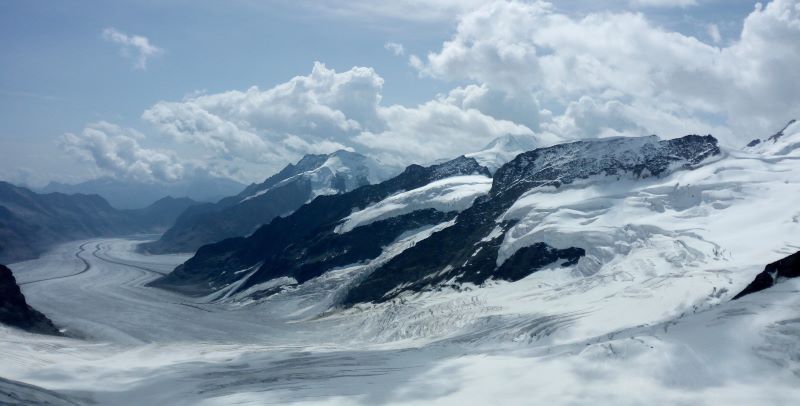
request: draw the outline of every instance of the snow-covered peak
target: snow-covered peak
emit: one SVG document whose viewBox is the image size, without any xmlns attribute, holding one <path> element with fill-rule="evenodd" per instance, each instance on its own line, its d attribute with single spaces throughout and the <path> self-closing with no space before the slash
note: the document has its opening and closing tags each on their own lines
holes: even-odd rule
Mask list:
<svg viewBox="0 0 800 406">
<path fill-rule="evenodd" d="M 511 160 L 521 153 L 528 151 L 541 146 L 533 136 L 517 135 L 506 135 L 497 138 L 485 146 L 482 150 L 464 155 L 467 157 L 473 158 L 481 165 L 487 167 L 492 174 L 503 165 Z"/>
<path fill-rule="evenodd" d="M 349 191 L 364 185 L 378 183 L 388 178 L 396 172 L 396 168 L 389 167 L 376 160 L 354 152 L 345 150 L 339 150 L 326 155 L 309 154 L 305 156 L 296 164 L 288 166 L 278 174 L 282 177 L 276 182 L 266 181 L 254 190 L 249 190 L 248 195 L 242 198 L 242 202 L 262 195 L 275 188 L 299 181 L 309 181 L 311 189 L 309 200 L 321 195 L 335 194 Z"/>
<path fill-rule="evenodd" d="M 628 173 L 641 177 L 661 174 L 675 168 L 696 165 L 709 157 L 720 153 L 716 138 L 709 136 L 689 135 L 678 139 L 660 140 L 657 136 L 637 137 L 621 137 L 587 140 L 541 148 L 521 154 L 497 171 L 492 193 L 496 194 L 520 184 L 530 187 L 549 185 L 555 186 L 572 183 L 576 179 L 582 179 L 598 175 L 617 175 Z"/>
<path fill-rule="evenodd" d="M 756 139 L 752 141 L 745 147 L 745 151 L 764 155 L 779 156 L 800 156 L 800 123 L 796 120 L 791 120 L 784 128 L 764 140 Z"/>
</svg>

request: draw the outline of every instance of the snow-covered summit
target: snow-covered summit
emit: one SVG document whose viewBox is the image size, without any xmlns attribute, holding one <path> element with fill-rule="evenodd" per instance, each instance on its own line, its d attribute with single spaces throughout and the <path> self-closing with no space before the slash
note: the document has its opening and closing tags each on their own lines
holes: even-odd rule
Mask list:
<svg viewBox="0 0 800 406">
<path fill-rule="evenodd" d="M 529 187 L 550 185 L 555 186 L 572 183 L 576 179 L 582 179 L 599 175 L 620 175 L 627 173 L 637 177 L 645 177 L 661 174 L 676 168 L 687 168 L 698 164 L 709 157 L 720 154 L 717 140 L 712 136 L 689 135 L 684 137 L 670 140 L 660 140 L 657 136 L 637 137 L 620 137 L 578 141 L 535 150 L 521 154 L 496 172 L 492 194 L 497 194 L 521 184 Z"/>
<path fill-rule="evenodd" d="M 467 157 L 474 158 L 480 165 L 487 167 L 492 174 L 503 165 L 522 153 L 541 146 L 533 136 L 517 135 L 508 135 L 499 137 L 487 144 L 482 150 L 464 155 Z"/>
<path fill-rule="evenodd" d="M 321 195 L 327 195 L 345 192 L 367 184 L 377 183 L 388 178 L 396 172 L 395 168 L 389 167 L 376 160 L 355 152 L 344 150 L 339 150 L 329 154 L 310 154 L 305 156 L 296 164 L 287 166 L 279 175 L 284 175 L 276 182 L 266 181 L 254 189 L 249 190 L 247 195 L 239 201 L 245 201 L 262 195 L 270 190 L 298 181 L 306 181 L 310 183 L 311 192 L 309 200 Z"/>
</svg>

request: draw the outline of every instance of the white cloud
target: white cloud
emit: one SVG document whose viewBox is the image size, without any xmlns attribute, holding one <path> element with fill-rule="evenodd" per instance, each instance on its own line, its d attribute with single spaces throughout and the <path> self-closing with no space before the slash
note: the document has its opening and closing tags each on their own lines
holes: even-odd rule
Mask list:
<svg viewBox="0 0 800 406">
<path fill-rule="evenodd" d="M 387 42 L 384 46 L 385 49 L 388 50 L 397 56 L 401 56 L 405 54 L 405 50 L 403 45 L 398 43 L 392 42 Z"/>
<path fill-rule="evenodd" d="M 543 142 L 590 137 L 656 134 L 670 138 L 688 133 L 712 133 L 735 144 L 770 133 L 800 112 L 800 4 L 800 0 L 775 0 L 765 6 L 757 6 L 744 22 L 740 38 L 726 39 L 727 46 L 719 47 L 712 32 L 707 42 L 657 26 L 640 13 L 595 13 L 576 17 L 564 14 L 547 2 L 494 1 L 462 15 L 451 38 L 425 57 L 408 56 L 419 74 L 457 84 L 453 89 L 417 106 L 387 105 L 382 104 L 383 78 L 370 68 L 356 67 L 339 73 L 317 62 L 308 75 L 301 75 L 267 89 L 256 87 L 213 94 L 193 94 L 179 101 L 162 101 L 147 109 L 141 117 L 169 139 L 204 151 L 206 163 L 229 173 L 247 165 L 249 180 L 264 176 L 307 153 L 326 153 L 340 148 L 370 154 L 390 164 L 424 163 L 477 150 L 496 137 L 507 134 L 536 135 Z M 140 167 L 182 165 L 167 154 L 158 159 L 144 159 L 153 153 L 142 152 L 137 160 L 120 158 L 114 143 L 93 138 L 89 148 L 81 137 L 72 135 L 73 149 L 85 151 L 101 167 L 121 173 L 138 173 Z M 133 134 L 126 149 L 158 152 L 139 147 Z M 400 53 L 401 48 L 386 43 L 387 50 Z M 151 169 L 142 173 L 171 173 Z"/>
<path fill-rule="evenodd" d="M 65 150 L 86 161 L 92 163 L 101 171 L 119 178 L 133 179 L 141 181 L 174 181 L 183 177 L 186 169 L 174 155 L 168 152 L 144 148 L 138 144 L 145 137 L 136 130 L 125 128 L 106 122 L 88 124 L 80 134 L 68 133 L 62 136 L 59 141 Z"/>
<path fill-rule="evenodd" d="M 522 116 L 513 116 L 514 111 L 508 111 L 509 116 L 492 117 L 478 110 L 490 107 L 495 97 L 505 97 L 479 87 L 468 87 L 416 107 L 381 106 L 383 79 L 371 68 L 356 67 L 344 72 L 336 72 L 320 63 L 316 63 L 308 76 L 298 76 L 265 91 L 253 86 L 245 92 L 233 91 L 216 94 L 191 96 L 179 102 L 160 102 L 145 111 L 142 117 L 160 132 L 179 142 L 199 145 L 214 153 L 216 158 L 231 160 L 237 158 L 262 165 L 266 169 L 275 170 L 303 154 L 329 152 L 339 149 L 349 149 L 376 155 L 391 164 L 407 164 L 458 155 L 475 150 L 501 134 L 531 134 L 531 129 L 510 120 L 517 119 L 526 124 Z"/>
<path fill-rule="evenodd" d="M 160 48 L 151 43 L 147 37 L 136 35 L 128 35 L 112 27 L 103 30 L 102 37 L 106 40 L 121 46 L 121 51 L 123 56 L 134 59 L 134 68 L 146 71 L 148 59 L 160 55 L 165 52 Z"/>
<path fill-rule="evenodd" d="M 452 157 L 480 149 L 493 139 L 505 134 L 532 134 L 531 130 L 524 126 L 505 120 L 498 120 L 475 109 L 465 109 L 451 102 L 446 98 L 442 97 L 412 108 L 396 105 L 381 108 L 379 113 L 386 123 L 386 130 L 379 132 L 364 131 L 354 138 L 362 149 L 389 164 L 404 165 L 411 163 L 427 163 L 437 159 Z"/>
<path fill-rule="evenodd" d="M 738 142 L 768 131 L 798 114 L 800 106 L 800 23 L 800 0 L 776 0 L 764 6 L 757 6 L 745 21 L 741 37 L 724 48 L 709 45 L 695 38 L 655 26 L 644 15 L 636 13 L 597 13 L 578 18 L 560 14 L 547 2 L 495 1 L 463 16 L 451 38 L 443 43 L 441 49 L 422 58 L 412 57 L 410 62 L 424 75 L 451 81 L 469 81 L 509 95 L 511 100 L 518 99 L 520 94 L 534 95 L 539 104 L 567 115 L 544 127 L 566 130 L 565 123 L 576 120 L 611 120 L 607 123 L 576 124 L 572 129 L 592 129 L 593 135 L 603 134 L 598 130 L 619 128 L 621 114 L 629 118 L 662 117 L 663 122 L 686 122 L 682 131 L 663 135 L 670 136 L 699 131 L 695 126 L 720 129 L 703 118 L 721 117 L 739 137 Z M 600 114 L 576 114 L 576 108 L 592 101 Z M 656 132 L 658 125 L 638 123 L 641 131 Z"/>
<path fill-rule="evenodd" d="M 380 130 L 383 124 L 376 113 L 384 80 L 370 68 L 353 68 L 340 74 L 320 63 L 316 63 L 308 76 L 298 76 L 265 91 L 253 86 L 245 91 L 231 91 L 215 94 L 191 96 L 179 102 L 159 102 L 144 112 L 142 118 L 161 132 L 180 142 L 201 145 L 214 152 L 217 157 L 230 160 L 237 158 L 256 163 L 267 164 L 273 169 L 306 153 L 328 150 L 333 146 L 345 147 L 348 139 L 363 130 Z"/>
</svg>

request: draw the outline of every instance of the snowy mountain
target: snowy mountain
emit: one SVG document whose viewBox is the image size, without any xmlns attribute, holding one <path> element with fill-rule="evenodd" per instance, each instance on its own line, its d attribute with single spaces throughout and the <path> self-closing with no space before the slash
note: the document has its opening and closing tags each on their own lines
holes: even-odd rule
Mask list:
<svg viewBox="0 0 800 406">
<path fill-rule="evenodd" d="M 676 171 L 691 169 L 721 152 L 714 137 L 691 136 L 665 141 L 652 137 L 616 138 L 562 144 L 521 154 L 497 170 L 490 185 L 487 169 L 480 166 L 474 158 L 461 158 L 424 169 L 434 176 L 414 176 L 415 184 L 401 186 L 399 180 L 413 175 L 412 166 L 398 177 L 371 187 L 319 201 L 319 207 L 304 206 L 292 216 L 269 223 L 247 239 L 231 240 L 204 247 L 188 262 L 156 284 L 198 293 L 208 293 L 235 285 L 231 293 L 246 290 L 258 295 L 253 288 L 264 282 L 272 294 L 278 285 L 270 280 L 279 279 L 292 285 L 301 284 L 338 267 L 377 259 L 387 245 L 409 235 L 436 228 L 436 232 L 396 256 L 361 273 L 340 304 L 387 300 L 406 292 L 448 286 L 479 285 L 489 280 L 518 280 L 556 261 L 566 267 L 575 265 L 595 247 L 546 242 L 533 238 L 502 238 L 510 229 L 515 236 L 525 200 L 520 198 L 528 192 L 575 184 L 616 182 L 661 177 Z M 378 196 L 372 189 L 382 190 Z"/>
<path fill-rule="evenodd" d="M 578 279 L 590 280 L 626 266 L 642 270 L 643 275 L 677 272 L 683 274 L 696 267 L 715 269 L 734 255 L 749 255 L 736 266 L 749 269 L 765 262 L 776 249 L 783 253 L 782 242 L 768 239 L 757 249 L 741 247 L 743 239 L 732 232 L 753 217 L 754 207 L 765 199 L 752 188 L 762 188 L 766 176 L 778 194 L 795 186 L 772 178 L 772 172 L 783 173 L 792 160 L 766 161 L 752 152 L 722 151 L 713 137 L 692 135 L 670 140 L 648 137 L 587 140 L 537 149 L 519 155 L 496 171 L 489 187 L 488 173 L 472 176 L 478 166 L 475 160 L 461 157 L 449 164 L 473 162 L 471 167 L 399 187 L 390 186 L 395 179 L 369 187 L 384 190 L 380 195 L 361 189 L 302 207 L 294 215 L 265 225 L 252 236 L 208 246 L 156 285 L 200 294 L 218 292 L 219 297 L 266 300 L 275 295 L 286 298 L 321 284 L 329 287 L 315 311 L 367 302 L 390 302 L 416 292 L 461 291 L 480 286 L 492 290 L 499 281 L 526 281 L 539 272 L 550 274 L 558 269 Z M 730 287 L 715 286 L 715 300 L 742 290 L 755 274 L 742 273 Z M 773 221 L 748 228 L 757 231 L 779 226 L 778 235 L 785 235 L 798 223 Z M 330 290 L 330 277 L 337 280 L 337 288 Z M 759 165 L 768 167 L 770 175 L 756 169 Z"/>
<path fill-rule="evenodd" d="M 237 289 L 244 289 L 277 278 L 290 278 L 298 284 L 318 276 L 334 267 L 376 258 L 385 246 L 415 230 L 419 231 L 453 219 L 460 209 L 466 208 L 475 198 L 488 190 L 489 172 L 473 159 L 461 157 L 444 163 L 427 167 L 412 165 L 398 176 L 377 184 L 364 186 L 346 193 L 318 197 L 288 216 L 276 218 L 246 238 L 233 238 L 200 248 L 195 256 L 169 275 L 157 281 L 154 285 L 196 294 L 212 293 L 238 282 Z M 436 202 L 419 203 L 419 197 L 434 198 L 439 195 Z"/>
<path fill-rule="evenodd" d="M 360 331 L 359 337 L 371 341 L 451 337 L 488 342 L 511 340 L 557 342 L 577 342 L 616 331 L 664 322 L 715 307 L 745 290 L 766 264 L 800 251 L 800 213 L 792 196 L 800 194 L 797 159 L 758 152 L 721 149 L 713 137 L 692 135 L 667 141 L 653 137 L 597 139 L 557 145 L 523 153 L 497 170 L 487 191 L 488 179 L 461 171 L 440 179 L 427 178 L 399 187 L 389 187 L 393 180 L 311 203 L 285 219 L 273 221 L 248 238 L 230 240 L 205 247 L 156 285 L 207 296 L 208 300 L 255 304 L 271 318 L 307 318 L 330 315 Z M 451 205 L 439 205 L 449 194 Z M 785 131 L 787 141 L 797 133 Z M 785 278 L 769 276 L 780 284 Z"/>
<path fill-rule="evenodd" d="M 536 139 L 532 136 L 514 135 L 505 135 L 494 140 L 484 147 L 482 150 L 464 155 L 467 157 L 474 158 L 480 165 L 487 167 L 492 174 L 503 165 L 511 160 L 521 153 L 532 150 L 540 146 Z"/>
<path fill-rule="evenodd" d="M 252 184 L 239 194 L 225 198 L 214 204 L 207 204 L 191 208 L 181 215 L 170 229 L 157 241 L 142 245 L 143 249 L 152 253 L 193 252 L 203 245 L 234 237 L 249 235 L 262 224 L 267 223 L 277 216 L 285 216 L 318 196 L 347 192 L 360 186 L 379 182 L 392 174 L 393 169 L 361 154 L 342 150 L 326 155 L 307 155 L 295 164 L 289 165 L 260 184 Z"/>
</svg>

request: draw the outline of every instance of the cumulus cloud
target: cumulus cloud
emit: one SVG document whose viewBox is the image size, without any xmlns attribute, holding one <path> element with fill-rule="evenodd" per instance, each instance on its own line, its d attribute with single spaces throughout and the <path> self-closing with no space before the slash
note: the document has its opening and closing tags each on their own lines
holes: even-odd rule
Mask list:
<svg viewBox="0 0 800 406">
<path fill-rule="evenodd" d="M 413 162 L 424 163 L 447 157 L 451 157 L 478 150 L 495 138 L 508 134 L 520 135 L 533 133 L 527 127 L 505 120 L 499 120 L 485 114 L 476 109 L 465 109 L 442 97 L 412 108 L 396 105 L 380 109 L 380 114 L 387 124 L 386 130 L 379 132 L 364 131 L 355 137 L 355 141 L 372 154 L 388 164 L 405 165 Z"/>
<path fill-rule="evenodd" d="M 143 181 L 174 181 L 183 177 L 186 169 L 173 154 L 167 152 L 144 148 L 138 144 L 145 137 L 138 131 L 106 122 L 90 123 L 80 134 L 68 133 L 62 136 L 59 140 L 62 146 L 67 152 L 95 165 L 100 170 L 115 177 Z"/>
<path fill-rule="evenodd" d="M 260 178 L 307 153 L 325 153 L 345 149 L 370 154 L 390 164 L 424 163 L 477 150 L 496 137 L 509 134 L 534 136 L 543 144 L 580 138 L 656 134 L 669 138 L 690 133 L 712 133 L 734 145 L 771 133 L 800 110 L 800 1 L 780 0 L 757 6 L 744 22 L 741 35 L 721 45 L 711 30 L 705 40 L 668 30 L 651 22 L 644 14 L 628 12 L 593 13 L 577 17 L 562 13 L 550 3 L 497 0 L 461 14 L 451 37 L 425 56 L 407 56 L 420 75 L 455 84 L 452 89 L 416 106 L 382 104 L 383 78 L 370 67 L 356 67 L 338 72 L 317 61 L 309 74 L 297 76 L 267 89 L 257 87 L 211 94 L 196 93 L 176 101 L 161 101 L 146 110 L 141 117 L 157 132 L 178 143 L 204 151 L 206 163 L 231 174 L 244 165 L 255 167 Z M 126 176 L 166 177 L 188 167 L 169 154 L 140 147 L 136 133 L 112 131 L 93 124 L 80 135 L 65 135 L 65 144 L 107 170 Z M 386 49 L 400 54 L 403 48 L 386 43 Z"/>
<path fill-rule="evenodd" d="M 381 105 L 383 80 L 372 68 L 356 67 L 339 73 L 317 61 L 309 75 L 296 77 L 267 90 L 252 86 L 249 90 L 190 96 L 177 102 L 160 102 L 145 111 L 142 117 L 160 132 L 179 142 L 199 145 L 215 153 L 216 158 L 229 160 L 239 158 L 273 170 L 307 153 L 331 152 L 337 149 L 347 149 L 370 153 L 381 157 L 389 164 L 407 164 L 466 153 L 480 147 L 499 135 L 531 133 L 521 112 L 508 111 L 509 116 L 491 117 L 480 110 L 490 106 L 496 97 L 504 97 L 479 87 L 468 87 L 415 107 Z"/>
<path fill-rule="evenodd" d="M 134 60 L 134 69 L 146 70 L 148 60 L 156 56 L 163 54 L 164 51 L 150 42 L 149 38 L 138 35 L 129 35 L 112 27 L 103 30 L 102 37 L 106 40 L 121 46 L 121 52 L 123 56 L 130 58 Z"/>
<path fill-rule="evenodd" d="M 453 81 L 470 81 L 509 95 L 511 100 L 523 93 L 535 95 L 539 103 L 566 115 L 561 119 L 556 116 L 548 128 L 567 130 L 566 123 L 576 120 L 610 120 L 574 127 L 594 130 L 619 128 L 621 113 L 628 117 L 663 117 L 669 122 L 687 122 L 681 133 L 660 134 L 669 137 L 698 129 L 689 127 L 703 117 L 721 117 L 742 140 L 752 138 L 754 133 L 763 133 L 796 114 L 800 107 L 800 69 L 795 69 L 800 63 L 800 0 L 775 0 L 764 6 L 759 4 L 746 19 L 739 39 L 722 48 L 705 43 L 696 38 L 667 30 L 653 24 L 640 13 L 597 13 L 578 18 L 559 13 L 551 4 L 544 2 L 495 1 L 465 15 L 460 20 L 455 33 L 438 51 L 429 53 L 425 58 L 411 57 L 411 62 L 422 75 Z M 590 100 L 599 107 L 598 114 L 576 114 L 580 107 L 587 107 Z M 653 126 L 649 126 L 643 130 L 654 131 Z M 591 131 L 594 136 L 605 131 Z M 714 127 L 707 123 L 702 127 Z"/>
</svg>

